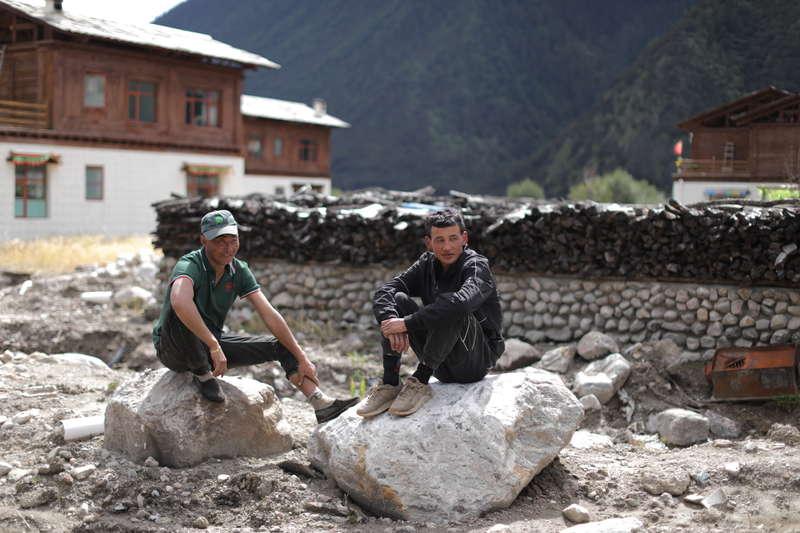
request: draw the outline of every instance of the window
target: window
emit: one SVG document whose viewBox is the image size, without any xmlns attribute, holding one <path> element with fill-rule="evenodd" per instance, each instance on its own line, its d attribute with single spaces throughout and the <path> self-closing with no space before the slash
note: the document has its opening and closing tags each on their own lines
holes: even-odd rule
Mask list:
<svg viewBox="0 0 800 533">
<path fill-rule="evenodd" d="M 84 106 L 88 108 L 105 108 L 105 90 L 106 80 L 104 75 L 96 74 L 87 74 L 84 79 Z"/>
<path fill-rule="evenodd" d="M 156 111 L 155 107 L 156 101 L 156 83 L 138 81 L 130 81 L 128 87 L 128 119 L 143 122 L 156 122 Z"/>
<path fill-rule="evenodd" d="M 305 139 L 304 139 L 300 141 L 299 154 L 299 159 L 302 161 L 317 161 L 317 142 Z"/>
<path fill-rule="evenodd" d="M 275 195 L 281 196 L 285 196 L 285 187 L 281 186 L 276 186 L 274 192 Z"/>
<path fill-rule="evenodd" d="M 261 158 L 262 154 L 262 142 L 260 138 L 251 138 L 248 142 L 247 146 L 249 155 L 256 158 Z"/>
<path fill-rule="evenodd" d="M 86 166 L 85 173 L 85 198 L 91 200 L 102 200 L 104 191 L 103 166 Z"/>
<path fill-rule="evenodd" d="M 282 155 L 283 147 L 283 142 L 281 138 L 280 137 L 276 137 L 274 141 L 274 145 L 273 150 L 274 156 L 278 157 Z"/>
<path fill-rule="evenodd" d="M 26 218 L 42 218 L 47 216 L 47 197 L 46 166 L 42 166 L 15 165 L 15 217 Z"/>
<path fill-rule="evenodd" d="M 199 196 L 202 198 L 208 198 L 217 196 L 219 192 L 219 177 L 216 175 L 192 174 L 187 174 L 187 193 L 189 197 L 194 197 Z"/>
<path fill-rule="evenodd" d="M 219 91 L 210 91 L 194 89 L 189 89 L 186 93 L 185 120 L 186 124 L 192 124 L 200 126 L 210 126 L 214 127 L 219 126 Z"/>
</svg>

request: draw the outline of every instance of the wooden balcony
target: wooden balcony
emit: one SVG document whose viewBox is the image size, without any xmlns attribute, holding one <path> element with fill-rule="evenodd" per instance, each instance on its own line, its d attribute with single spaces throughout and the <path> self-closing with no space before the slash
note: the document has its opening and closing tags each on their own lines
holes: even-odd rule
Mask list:
<svg viewBox="0 0 800 533">
<path fill-rule="evenodd" d="M 46 103 L 35 103 L 10 100 L 0 100 L 0 127 L 8 127 L 38 129 L 47 129 L 50 127 L 49 114 L 49 105 Z"/>
<path fill-rule="evenodd" d="M 750 177 L 751 171 L 749 160 L 696 159 L 683 159 L 677 169 L 675 176 L 676 179 L 687 178 L 728 178 L 733 179 Z"/>
</svg>

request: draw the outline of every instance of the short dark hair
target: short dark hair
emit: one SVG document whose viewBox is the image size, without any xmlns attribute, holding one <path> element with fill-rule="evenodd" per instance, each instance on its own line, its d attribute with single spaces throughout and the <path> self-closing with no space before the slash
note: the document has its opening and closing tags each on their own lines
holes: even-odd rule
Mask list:
<svg viewBox="0 0 800 533">
<path fill-rule="evenodd" d="M 465 225 L 462 217 L 458 210 L 451 208 L 441 210 L 431 213 L 426 217 L 425 224 L 425 235 L 430 237 L 432 227 L 442 228 L 449 227 L 454 225 L 458 226 L 460 231 L 465 231 Z"/>
</svg>

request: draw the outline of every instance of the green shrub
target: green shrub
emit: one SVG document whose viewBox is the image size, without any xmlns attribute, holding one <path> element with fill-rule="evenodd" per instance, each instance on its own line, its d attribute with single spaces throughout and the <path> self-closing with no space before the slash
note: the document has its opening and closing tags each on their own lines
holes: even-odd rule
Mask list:
<svg viewBox="0 0 800 533">
<path fill-rule="evenodd" d="M 543 188 L 536 182 L 529 178 L 522 180 L 508 185 L 506 195 L 509 197 L 524 197 L 542 199 L 545 197 Z"/>
<path fill-rule="evenodd" d="M 634 179 L 628 172 L 622 169 L 617 169 L 611 172 L 598 177 L 592 178 L 571 187 L 569 193 L 569 199 L 574 201 L 585 200 L 591 200 L 603 203 L 625 203 L 638 204 L 659 203 L 664 201 L 664 194 L 650 183 Z"/>
</svg>

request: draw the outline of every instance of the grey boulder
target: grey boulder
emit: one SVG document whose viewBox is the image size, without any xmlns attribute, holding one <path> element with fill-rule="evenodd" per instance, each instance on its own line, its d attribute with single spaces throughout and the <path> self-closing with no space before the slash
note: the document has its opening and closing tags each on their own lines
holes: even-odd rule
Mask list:
<svg viewBox="0 0 800 533">
<path fill-rule="evenodd" d="M 597 360 L 591 363 L 575 375 L 573 389 L 576 395 L 580 397 L 593 393 L 601 403 L 605 404 L 620 390 L 630 375 L 632 366 L 620 353 L 614 353 L 602 359 Z"/>
<path fill-rule="evenodd" d="M 105 415 L 105 448 L 123 453 L 136 462 L 141 463 L 150 455 L 160 464 L 172 467 L 184 467 L 196 465 L 211 457 L 255 456 L 262 457 L 291 450 L 292 446 L 289 426 L 282 416 L 281 404 L 270 386 L 251 379 L 228 377 L 219 380 L 227 399 L 224 403 L 209 402 L 201 397 L 189 373 L 176 373 L 166 369 L 160 369 L 139 374 L 122 385 L 109 400 Z"/>
<path fill-rule="evenodd" d="M 566 345 L 549 350 L 542 356 L 541 360 L 537 363 L 537 367 L 548 371 L 560 373 L 566 373 L 576 353 L 576 349 L 574 345 Z"/>
<path fill-rule="evenodd" d="M 600 357 L 613 353 L 619 352 L 619 347 L 615 340 L 610 336 L 598 331 L 590 331 L 583 336 L 578 343 L 577 348 L 578 355 L 587 360 L 594 360 Z"/>
<path fill-rule="evenodd" d="M 652 416 L 648 420 L 649 429 L 659 434 L 663 442 L 674 445 L 685 446 L 707 441 L 709 437 L 710 425 L 708 418 L 692 411 L 676 408 L 671 408 Z"/>
<path fill-rule="evenodd" d="M 529 367 L 515 372 L 492 375 L 474 384 L 451 384 L 433 383 L 433 397 L 418 411 L 409 417 L 396 417 L 386 414 L 363 420 L 351 410 L 332 421 L 317 428 L 310 438 L 308 452 L 311 463 L 321 469 L 357 503 L 373 513 L 406 520 L 443 522 L 470 519 L 492 510 L 508 507 L 533 477 L 552 461 L 567 444 L 583 417 L 582 405 L 555 374 Z"/>
<path fill-rule="evenodd" d="M 505 351 L 495 364 L 494 369 L 500 371 L 506 371 L 515 370 L 532 364 L 541 358 L 541 353 L 536 347 L 521 340 L 512 338 L 505 341 Z"/>
</svg>

